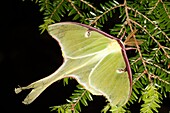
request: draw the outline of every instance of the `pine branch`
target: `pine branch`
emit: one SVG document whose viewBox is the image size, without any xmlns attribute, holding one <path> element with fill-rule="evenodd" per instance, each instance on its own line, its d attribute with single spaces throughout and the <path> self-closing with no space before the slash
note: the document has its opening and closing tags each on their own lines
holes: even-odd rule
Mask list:
<svg viewBox="0 0 170 113">
<path fill-rule="evenodd" d="M 114 113 L 123 113 L 128 112 L 122 107 L 110 106 L 110 104 L 108 104 L 102 109 L 101 113 L 105 113 L 109 112 Z"/>
<path fill-rule="evenodd" d="M 154 85 L 155 84 L 151 84 L 147 86 L 142 93 L 142 97 L 141 98 L 144 102 L 145 103 L 140 106 L 142 107 L 140 111 L 143 113 L 153 113 L 153 111 L 158 112 L 157 108 L 160 108 L 160 105 L 159 104 L 163 102 L 161 102 L 162 98 L 161 95 L 157 90 Z"/>
<path fill-rule="evenodd" d="M 52 111 L 54 111 L 54 110 L 59 112 L 60 111 L 62 113 L 70 112 L 70 113 L 74 112 L 72 113 L 77 113 L 81 112 L 81 105 L 88 106 L 88 102 L 86 101 L 91 101 L 93 100 L 91 95 L 88 91 L 83 88 L 81 87 L 83 86 L 77 85 L 77 88 L 79 89 L 74 90 L 74 94 L 73 92 L 71 97 L 70 95 L 70 99 L 67 99 L 67 103 L 59 106 L 55 106 L 51 107 Z"/>
<path fill-rule="evenodd" d="M 128 9 L 133 11 L 137 13 L 142 16 L 155 26 L 155 28 L 156 28 L 161 31 L 164 36 L 170 41 L 170 39 L 166 34 L 166 33 L 162 31 L 160 27 L 157 25 L 151 20 L 149 18 L 138 11 L 130 7 L 127 7 Z"/>
<path fill-rule="evenodd" d="M 68 0 L 69 3 L 70 3 L 70 5 L 73 7 L 72 11 L 68 14 L 71 15 L 75 13 L 75 11 L 77 12 L 79 16 L 83 17 L 83 15 L 81 13 L 77 8 L 71 0 Z M 73 20 L 77 20 L 73 18 Z M 74 11 L 74 10 L 76 10 Z"/>
<path fill-rule="evenodd" d="M 101 4 L 102 9 L 103 7 L 104 12 L 102 11 L 100 11 L 101 15 L 96 16 L 92 22 L 91 21 L 91 25 L 94 24 L 98 23 L 96 22 L 99 21 L 99 23 L 103 23 L 104 25 L 105 21 L 108 21 L 106 14 L 107 14 L 111 15 L 109 16 L 112 17 L 112 13 L 114 13 L 111 11 L 115 11 L 114 10 L 123 6 L 125 5 L 123 4 L 119 4 L 116 2 L 117 3 L 107 4 L 107 7 L 105 4 L 105 6 Z"/>
<path fill-rule="evenodd" d="M 91 7 L 95 12 L 97 10 L 93 5 L 84 0 L 79 0 L 84 3 L 88 6 Z"/>
</svg>

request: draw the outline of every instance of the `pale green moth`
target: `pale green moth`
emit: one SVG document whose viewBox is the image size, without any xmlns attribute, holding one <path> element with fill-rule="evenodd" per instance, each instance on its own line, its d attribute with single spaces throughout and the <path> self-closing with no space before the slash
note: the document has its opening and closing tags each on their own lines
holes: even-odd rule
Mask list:
<svg viewBox="0 0 170 113">
<path fill-rule="evenodd" d="M 78 23 L 72 22 L 63 22 L 55 24 L 48 26 L 48 31 L 51 36 L 58 41 L 61 47 L 62 52 L 64 59 L 64 61 L 60 68 L 50 75 L 44 78 L 32 83 L 25 87 L 20 87 L 15 89 L 15 92 L 18 93 L 26 89 L 33 89 L 28 95 L 23 102 L 25 104 L 29 104 L 35 100 L 45 89 L 53 83 L 57 81 L 66 77 L 71 77 L 76 79 L 83 87 L 94 95 L 101 95 L 105 96 L 112 106 L 123 106 L 128 100 L 131 94 L 132 88 L 132 76 L 131 71 L 124 44 L 121 40 L 116 38 L 97 29 L 90 26 Z"/>
</svg>

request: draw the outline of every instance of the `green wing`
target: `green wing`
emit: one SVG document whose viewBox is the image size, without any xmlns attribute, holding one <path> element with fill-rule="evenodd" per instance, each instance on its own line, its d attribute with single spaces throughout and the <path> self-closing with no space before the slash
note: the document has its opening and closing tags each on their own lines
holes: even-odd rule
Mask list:
<svg viewBox="0 0 170 113">
<path fill-rule="evenodd" d="M 64 52 L 64 57 L 71 57 L 75 58 L 78 57 L 83 57 L 93 55 L 102 50 L 106 48 L 111 41 L 112 40 L 108 38 L 103 35 L 98 33 L 99 32 L 91 31 L 86 27 L 81 26 L 77 24 L 67 22 L 65 23 L 60 23 L 54 24 L 49 26 L 48 30 L 50 34 L 54 38 L 58 41 L 61 47 L 63 54 Z M 90 35 L 87 34 L 89 33 Z"/>
<path fill-rule="evenodd" d="M 127 70 L 125 72 L 126 66 L 121 51 L 117 51 L 113 52 L 108 55 L 100 62 L 99 63 L 91 73 L 89 78 L 90 82 L 90 86 L 91 86 L 95 89 L 100 91 L 110 102 L 112 106 L 116 106 L 114 105 L 120 106 L 124 105 L 128 100 L 131 92 L 130 91 L 130 83 Z"/>
<path fill-rule="evenodd" d="M 18 93 L 25 89 L 29 89 L 32 88 L 32 91 L 28 95 L 23 102 L 25 104 L 29 104 L 35 100 L 45 89 L 53 83 L 63 78 L 68 77 L 72 77 L 76 79 L 83 87 L 95 95 L 104 95 L 114 107 L 116 104 L 121 106 L 125 104 L 128 99 L 131 92 L 131 81 L 129 77 L 131 77 L 131 73 L 128 68 L 128 73 L 126 70 L 128 62 L 125 56 L 126 55 L 122 50 L 121 42 L 117 39 L 111 39 L 106 36 L 108 35 L 103 32 L 89 26 L 81 24 L 65 22 L 66 23 L 59 23 L 50 25 L 48 30 L 51 36 L 58 41 L 61 47 L 63 54 L 64 62 L 60 68 L 52 74 L 44 78 L 32 83 L 25 87 L 16 88 L 14 92 Z"/>
</svg>

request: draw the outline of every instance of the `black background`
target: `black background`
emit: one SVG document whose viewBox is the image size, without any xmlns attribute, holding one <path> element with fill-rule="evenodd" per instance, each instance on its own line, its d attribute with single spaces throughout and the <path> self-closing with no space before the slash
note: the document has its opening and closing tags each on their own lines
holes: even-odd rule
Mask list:
<svg viewBox="0 0 170 113">
<path fill-rule="evenodd" d="M 19 0 L 15 0 L 7 1 L 3 0 L 6 2 L 1 4 L 1 24 L 0 51 L 0 77 L 1 77 L 0 81 L 1 85 L 0 90 L 0 95 L 1 101 L 0 110 L 4 113 L 10 112 L 21 113 L 19 112 L 26 113 L 39 113 L 41 112 L 46 113 L 50 112 L 49 106 L 52 106 L 62 104 L 66 102 L 65 99 L 69 97 L 74 89 L 77 83 L 75 80 L 72 80 L 69 85 L 64 87 L 62 81 L 55 83 L 49 87 L 30 105 L 26 105 L 22 104 L 22 101 L 25 97 L 30 91 L 30 90 L 23 91 L 22 93 L 15 95 L 14 88 L 19 86 L 25 86 L 52 73 L 62 64 L 63 60 L 60 49 L 58 43 L 45 32 L 41 35 L 38 26 L 43 23 L 43 18 L 42 13 L 39 12 L 39 6 L 33 2 L 27 0 L 24 2 Z M 94 102 L 89 102 L 89 106 L 82 109 L 83 113 L 99 113 L 100 111 L 106 103 L 104 97 L 98 97 L 94 96 Z M 168 113 L 170 110 L 170 100 L 165 99 L 161 109 L 160 108 L 160 113 Z M 131 110 L 135 113 L 139 112 L 139 108 L 138 104 L 131 106 Z"/>
</svg>

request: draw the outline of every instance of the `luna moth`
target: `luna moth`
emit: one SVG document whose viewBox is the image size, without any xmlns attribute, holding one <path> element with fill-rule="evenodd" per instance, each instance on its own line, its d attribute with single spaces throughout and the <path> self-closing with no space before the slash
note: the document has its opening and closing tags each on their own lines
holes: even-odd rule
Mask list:
<svg viewBox="0 0 170 113">
<path fill-rule="evenodd" d="M 78 82 L 83 87 L 94 95 L 103 95 L 109 101 L 111 106 L 123 106 L 128 100 L 131 94 L 132 88 L 132 75 L 129 62 L 126 53 L 125 45 L 121 40 L 110 35 L 104 32 L 90 26 L 84 24 L 72 22 L 63 22 L 50 25 L 49 24 L 48 31 L 51 36 L 58 41 L 61 47 L 63 58 L 64 56 L 64 61 L 60 68 L 50 75 L 37 81 L 32 83 L 25 87 L 20 87 L 15 89 L 15 92 L 18 93 L 26 89 L 32 89 L 32 90 L 23 101 L 24 104 L 29 104 L 33 102 L 45 89 L 53 83 L 64 78 L 69 77 L 75 78 Z"/>
</svg>

